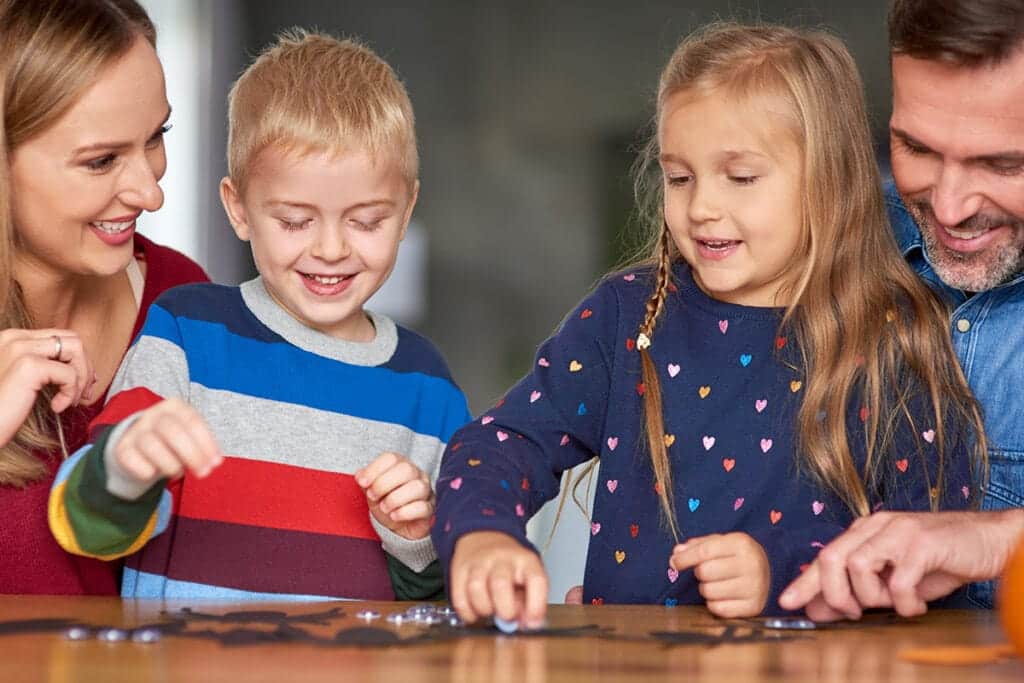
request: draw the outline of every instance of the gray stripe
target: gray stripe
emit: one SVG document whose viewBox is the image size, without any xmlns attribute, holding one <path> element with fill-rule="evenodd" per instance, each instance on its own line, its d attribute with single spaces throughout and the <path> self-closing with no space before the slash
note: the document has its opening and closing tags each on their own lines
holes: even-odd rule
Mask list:
<svg viewBox="0 0 1024 683">
<path fill-rule="evenodd" d="M 194 382 L 191 386 L 191 403 L 204 416 L 225 453 L 251 459 L 298 466 L 336 473 L 351 473 L 368 464 L 384 451 L 392 451 L 407 457 L 435 481 L 444 444 L 436 437 L 419 434 L 401 425 L 364 419 L 295 404 L 254 397 L 220 389 L 211 389 Z"/>
<path fill-rule="evenodd" d="M 166 339 L 147 335 L 140 338 L 128 351 L 112 382 L 108 395 L 108 400 L 123 391 L 139 387 L 143 387 L 165 398 L 177 397 L 187 401 L 189 388 L 188 381 L 189 374 L 187 362 L 182 348 Z"/>
<path fill-rule="evenodd" d="M 321 356 L 360 366 L 378 366 L 390 360 L 398 345 L 397 329 L 395 323 L 385 316 L 366 311 L 376 330 L 376 336 L 373 341 L 365 343 L 354 342 L 337 338 L 308 327 L 294 318 L 269 295 L 260 276 L 239 286 L 244 302 L 258 320 L 296 347 Z"/>
</svg>

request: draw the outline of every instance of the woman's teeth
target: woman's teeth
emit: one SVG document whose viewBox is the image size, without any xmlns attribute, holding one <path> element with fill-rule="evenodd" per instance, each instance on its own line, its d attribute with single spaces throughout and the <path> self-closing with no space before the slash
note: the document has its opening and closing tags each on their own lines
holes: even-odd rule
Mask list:
<svg viewBox="0 0 1024 683">
<path fill-rule="evenodd" d="M 130 221 L 117 222 L 105 221 L 95 221 L 89 224 L 108 234 L 117 234 L 123 232 L 131 227 L 136 221 L 132 220 Z"/>
</svg>

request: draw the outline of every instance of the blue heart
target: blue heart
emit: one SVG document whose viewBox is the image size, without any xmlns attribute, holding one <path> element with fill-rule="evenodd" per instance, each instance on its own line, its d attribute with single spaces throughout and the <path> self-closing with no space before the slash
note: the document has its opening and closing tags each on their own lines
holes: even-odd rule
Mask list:
<svg viewBox="0 0 1024 683">
<path fill-rule="evenodd" d="M 700 499 L 690 498 L 688 502 L 689 508 L 691 512 L 696 511 L 700 504 Z"/>
<path fill-rule="evenodd" d="M 503 489 L 507 490 L 511 489 L 509 483 L 505 480 L 500 480 L 500 484 Z"/>
<path fill-rule="evenodd" d="M 679 601 L 675 598 L 667 598 L 665 601 L 665 606 L 668 607 L 673 607 L 677 606 L 678 602 Z"/>
<path fill-rule="evenodd" d="M 751 363 L 752 357 L 750 354 L 742 354 L 739 359 L 742 366 L 746 367 Z"/>
<path fill-rule="evenodd" d="M 587 414 L 587 411 L 585 405 L 581 402 L 578 407 L 577 412 L 579 416 L 583 416 Z"/>
</svg>

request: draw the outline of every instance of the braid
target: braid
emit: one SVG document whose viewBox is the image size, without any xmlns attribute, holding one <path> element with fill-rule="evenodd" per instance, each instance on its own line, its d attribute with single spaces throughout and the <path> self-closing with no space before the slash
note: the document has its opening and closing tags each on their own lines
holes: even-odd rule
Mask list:
<svg viewBox="0 0 1024 683">
<path fill-rule="evenodd" d="M 666 445 L 661 390 L 656 368 L 649 352 L 650 341 L 658 318 L 663 309 L 670 283 L 672 258 L 671 251 L 671 235 L 665 224 L 658 245 L 657 257 L 658 267 L 654 291 L 646 304 L 646 314 L 640 329 L 637 346 L 640 353 L 645 391 L 643 395 L 644 417 L 651 460 L 661 506 L 674 538 L 678 542 L 679 536 L 674 511 L 672 475 Z"/>
</svg>

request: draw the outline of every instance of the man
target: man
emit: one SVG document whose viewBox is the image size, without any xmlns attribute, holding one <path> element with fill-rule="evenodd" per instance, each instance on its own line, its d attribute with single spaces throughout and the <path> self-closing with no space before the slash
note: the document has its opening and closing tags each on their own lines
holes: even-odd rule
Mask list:
<svg viewBox="0 0 1024 683">
<path fill-rule="evenodd" d="M 927 601 L 947 595 L 965 583 L 976 581 L 967 591 L 974 605 L 992 607 L 993 583 L 1024 534 L 1024 77 L 1024 3 L 1020 0 L 895 0 L 889 15 L 894 99 L 890 131 L 892 172 L 896 187 L 887 188 L 890 218 L 904 256 L 922 278 L 952 305 L 952 339 L 965 374 L 982 407 L 989 441 L 990 478 L 979 513 L 882 513 L 863 518 L 821 552 L 817 560 L 779 599 L 784 608 L 804 607 L 813 619 L 859 618 L 864 607 L 892 607 L 905 616 L 924 613 Z"/>
</svg>

